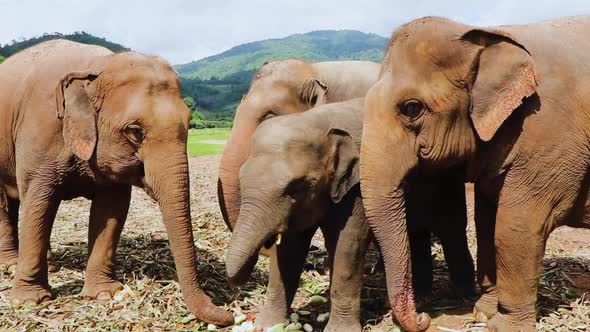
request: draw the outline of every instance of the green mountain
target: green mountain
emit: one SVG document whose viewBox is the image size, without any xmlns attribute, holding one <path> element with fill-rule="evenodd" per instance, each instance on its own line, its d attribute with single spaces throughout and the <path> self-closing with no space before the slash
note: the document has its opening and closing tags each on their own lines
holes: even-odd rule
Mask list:
<svg viewBox="0 0 590 332">
<path fill-rule="evenodd" d="M 85 32 L 75 32 L 72 34 L 64 34 L 58 33 L 48 34 L 23 40 L 13 40 L 12 43 L 4 45 L 0 45 L 0 64 L 2 61 L 1 57 L 8 57 L 24 49 L 49 40 L 58 39 L 65 39 L 85 44 L 90 44 L 102 46 L 114 52 L 124 51 L 129 49 L 119 44 L 109 41 L 104 38 L 94 36 Z"/>
<path fill-rule="evenodd" d="M 337 31 L 329 30 L 293 35 L 279 39 L 271 39 L 244 44 L 232 48 L 226 52 L 182 65 L 176 66 L 177 71 L 185 78 L 199 78 L 205 80 L 213 78 L 224 78 L 230 75 L 246 71 L 254 71 L 267 61 L 297 57 L 312 61 L 345 60 L 362 60 L 381 61 L 383 57 L 387 39 L 375 34 L 368 34 L 357 31 L 345 30 Z"/>
<path fill-rule="evenodd" d="M 266 61 L 279 60 L 290 58 L 300 58 L 312 61 L 347 60 L 365 60 L 381 62 L 387 43 L 387 39 L 378 35 L 346 30 L 339 31 L 327 30 L 293 35 L 280 39 L 271 39 L 244 44 L 232 48 L 226 52 L 186 64 L 174 66 L 182 77 L 182 89 L 183 95 L 193 98 L 197 109 L 203 113 L 206 119 L 212 119 L 220 121 L 231 121 L 236 108 L 242 97 L 248 91 L 250 81 L 255 71 Z"/>
</svg>

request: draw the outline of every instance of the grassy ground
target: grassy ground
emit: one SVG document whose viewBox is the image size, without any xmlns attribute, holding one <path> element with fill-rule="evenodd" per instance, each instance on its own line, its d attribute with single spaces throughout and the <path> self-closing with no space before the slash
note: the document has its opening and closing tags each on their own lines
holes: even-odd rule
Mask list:
<svg viewBox="0 0 590 332">
<path fill-rule="evenodd" d="M 211 128 L 209 129 L 194 129 L 190 130 L 188 140 L 188 151 L 191 156 L 213 155 L 221 153 L 223 149 L 224 143 L 228 138 L 231 128 Z"/>
<path fill-rule="evenodd" d="M 118 261 L 117 276 L 127 287 L 111 301 L 88 301 L 78 296 L 83 284 L 87 253 L 87 223 L 90 202 L 82 198 L 65 202 L 60 207 L 52 235 L 52 249 L 60 269 L 48 277 L 57 299 L 38 306 L 14 310 L 8 306 L 8 297 L 12 284 L 12 273 L 0 270 L 0 331 L 193 331 L 206 330 L 206 324 L 199 323 L 186 309 L 177 283 L 173 261 L 157 205 L 140 190 L 134 189 L 131 207 L 117 255 Z M 199 255 L 198 266 L 202 285 L 215 302 L 238 315 L 253 319 L 263 302 L 267 279 L 268 261 L 262 257 L 250 281 L 244 288 L 237 289 L 229 287 L 226 280 L 224 262 L 229 235 L 219 213 L 216 195 L 216 181 L 219 156 L 190 157 L 191 175 L 191 208 L 195 240 Z M 590 303 L 586 293 L 590 286 L 590 231 L 561 228 L 553 233 L 548 243 L 538 297 L 538 331 L 590 331 Z M 449 293 L 449 278 L 440 244 L 433 244 L 436 292 L 430 302 L 422 301 L 421 310 L 426 310 L 433 318 L 432 331 L 485 331 L 471 319 L 472 302 L 453 300 Z M 320 270 L 325 251 L 319 234 L 312 242 L 313 246 L 305 267 L 300 289 L 292 307 L 300 313 L 302 321 L 311 324 L 315 331 L 321 331 L 323 324 L 317 322 L 318 315 L 329 311 L 329 304 L 310 304 L 310 297 L 317 293 L 328 298 L 329 277 Z M 365 331 L 396 331 L 387 308 L 383 273 L 366 274 L 362 294 L 362 321 Z M 476 252 L 472 222 L 469 227 L 471 251 Z M 375 261 L 375 252 L 369 252 L 367 272 Z M 468 212 L 472 218 L 473 206 L 470 202 Z M 469 201 L 472 202 L 472 191 L 468 190 Z M 230 327 L 220 331 L 229 332 Z"/>
</svg>

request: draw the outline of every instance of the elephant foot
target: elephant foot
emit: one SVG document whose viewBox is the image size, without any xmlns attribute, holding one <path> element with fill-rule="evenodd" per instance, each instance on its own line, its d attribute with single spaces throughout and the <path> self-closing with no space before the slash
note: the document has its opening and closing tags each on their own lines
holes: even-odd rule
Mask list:
<svg viewBox="0 0 590 332">
<path fill-rule="evenodd" d="M 2 253 L 0 253 L 0 273 L 3 273 L 8 272 L 13 273 L 16 269 L 16 265 L 18 261 L 18 252 L 13 250 L 9 251 L 2 251 Z"/>
<path fill-rule="evenodd" d="M 93 282 L 87 280 L 80 294 L 83 298 L 91 300 L 108 300 L 112 299 L 115 295 L 123 289 L 123 286 L 120 282 L 113 280 L 106 282 Z"/>
<path fill-rule="evenodd" d="M 331 319 L 330 319 L 323 331 L 326 332 L 338 332 L 342 331 L 353 332 L 360 332 L 362 331 L 362 327 L 360 323 L 361 322 L 356 321 L 348 322 L 341 321 L 337 322 L 335 320 Z"/>
<path fill-rule="evenodd" d="M 17 260 L 13 260 L 15 261 L 9 261 L 1 263 L 0 264 L 0 274 L 7 273 L 14 275 L 14 274 L 16 271 L 17 264 Z"/>
<path fill-rule="evenodd" d="M 529 320 L 513 319 L 508 315 L 500 313 L 498 313 L 487 323 L 487 327 L 490 332 L 536 332 L 535 320 L 534 318 Z"/>
<path fill-rule="evenodd" d="M 53 272 L 57 272 L 59 269 L 58 265 L 54 259 L 53 255 L 51 251 L 48 251 L 47 258 L 47 260 L 48 272 L 53 273 Z"/>
<path fill-rule="evenodd" d="M 483 294 L 480 298 L 476 303 L 474 309 L 474 317 L 476 321 L 484 323 L 488 322 L 489 320 L 497 314 L 498 310 L 498 298 L 493 294 Z"/>
<path fill-rule="evenodd" d="M 264 331 L 269 328 L 277 324 L 282 323 L 286 325 L 290 322 L 285 312 L 281 310 L 276 310 L 276 307 L 274 310 L 270 309 L 264 309 L 256 315 L 255 324 L 256 329 Z"/>
<path fill-rule="evenodd" d="M 15 281 L 15 285 L 13 287 L 9 297 L 10 301 L 13 308 L 17 308 L 24 304 L 25 305 L 35 305 L 51 300 L 53 296 L 49 287 L 45 287 L 41 285 L 34 284 L 30 284 L 23 282 Z"/>
</svg>

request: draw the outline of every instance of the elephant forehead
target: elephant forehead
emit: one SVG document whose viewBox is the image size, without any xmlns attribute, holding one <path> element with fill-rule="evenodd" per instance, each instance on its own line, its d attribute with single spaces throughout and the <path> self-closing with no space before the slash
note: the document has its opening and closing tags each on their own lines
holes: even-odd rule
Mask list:
<svg viewBox="0 0 590 332">
<path fill-rule="evenodd" d="M 240 105 L 239 109 L 248 108 L 258 110 L 266 110 L 273 107 L 279 107 L 290 99 L 294 99 L 295 95 L 293 87 L 284 82 L 262 82 L 252 87 Z"/>
<path fill-rule="evenodd" d="M 261 67 L 254 76 L 254 82 L 262 80 L 295 80 L 302 75 L 306 76 L 310 75 L 313 70 L 311 64 L 305 61 L 297 59 L 288 59 L 286 60 L 269 62 Z"/>
</svg>

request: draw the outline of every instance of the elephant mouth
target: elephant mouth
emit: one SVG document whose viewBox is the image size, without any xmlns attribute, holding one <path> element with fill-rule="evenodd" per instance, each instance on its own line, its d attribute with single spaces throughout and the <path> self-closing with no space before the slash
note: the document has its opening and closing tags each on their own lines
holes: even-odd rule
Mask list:
<svg viewBox="0 0 590 332">
<path fill-rule="evenodd" d="M 237 271 L 228 275 L 230 281 L 232 285 L 236 286 L 240 286 L 246 283 L 251 275 L 258 260 L 259 252 L 262 246 L 256 250 L 256 254 L 249 257 L 239 266 Z M 272 235 L 265 241 L 263 245 L 266 249 L 270 249 L 273 244 L 280 245 L 282 240 L 283 233 L 279 232 Z"/>
<path fill-rule="evenodd" d="M 282 241 L 282 237 L 283 233 L 279 232 L 279 233 L 272 235 L 266 242 L 265 240 L 264 246 L 266 249 L 270 249 L 271 248 L 273 244 L 280 245 Z"/>
</svg>

